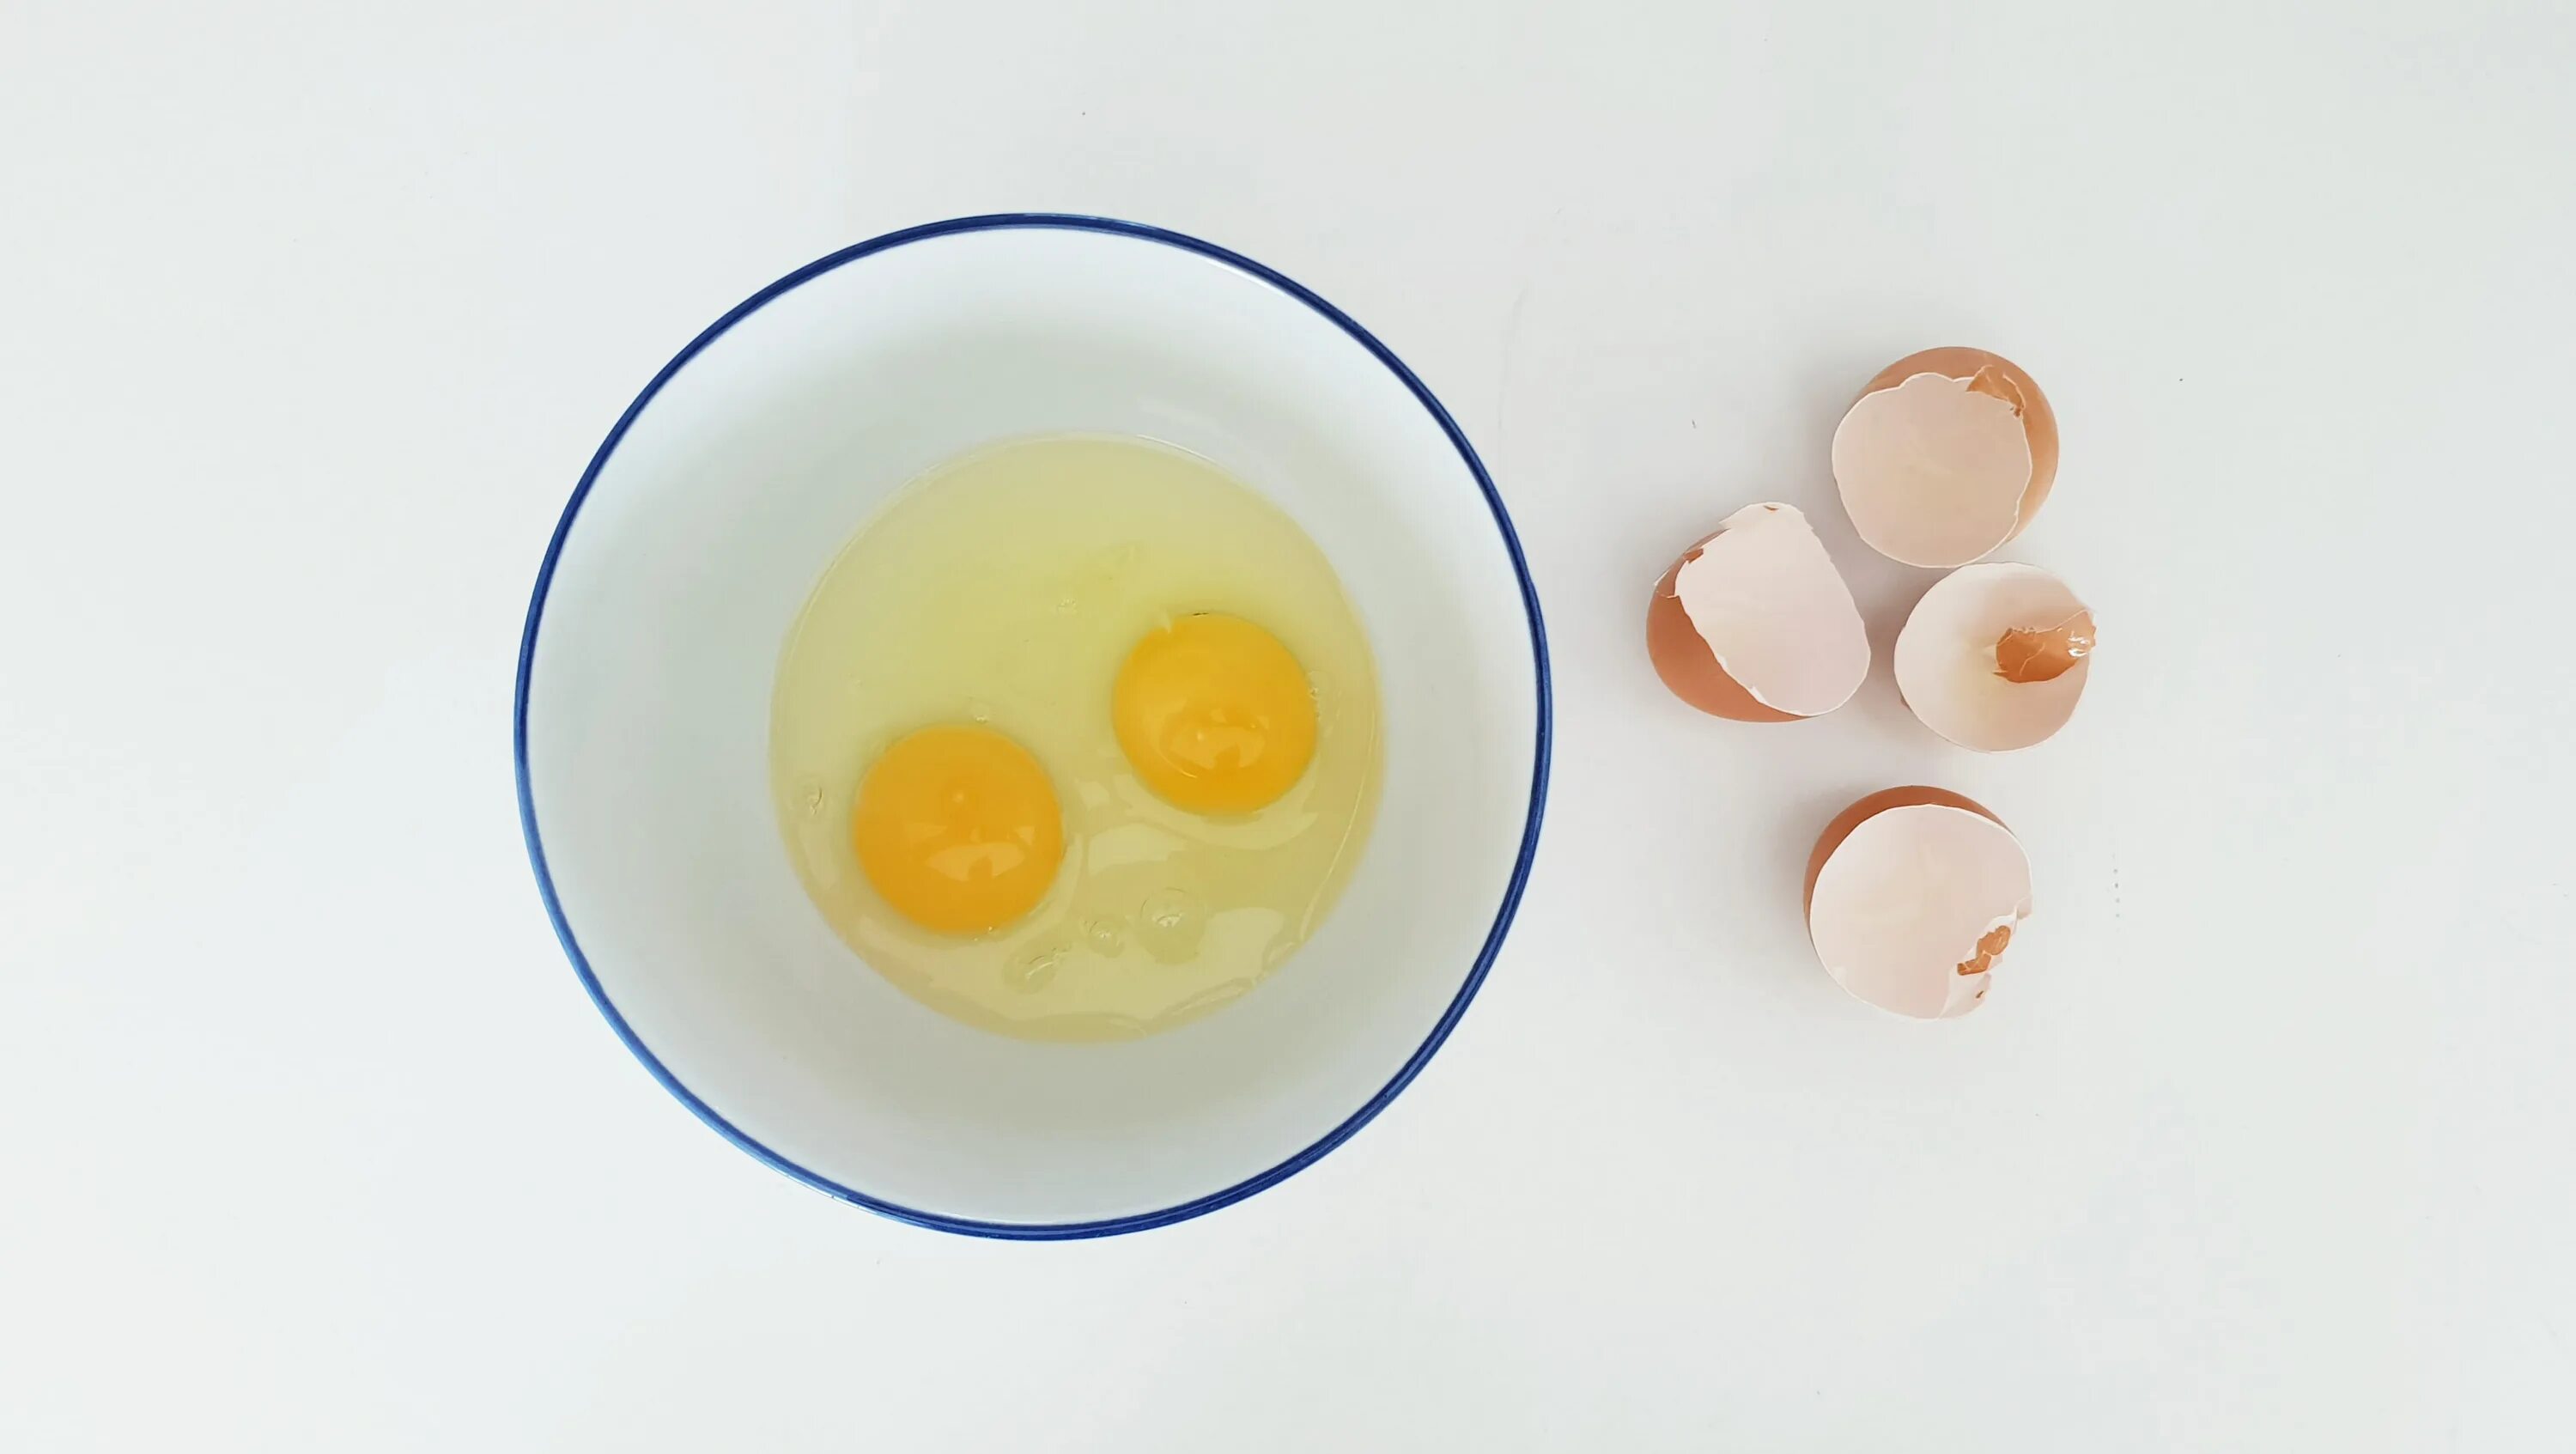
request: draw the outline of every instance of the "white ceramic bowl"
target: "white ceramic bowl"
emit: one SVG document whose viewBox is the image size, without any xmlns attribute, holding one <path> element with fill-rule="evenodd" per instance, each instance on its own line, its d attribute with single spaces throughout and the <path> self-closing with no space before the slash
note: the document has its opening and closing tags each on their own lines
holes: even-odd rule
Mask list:
<svg viewBox="0 0 2576 1454">
<path fill-rule="evenodd" d="M 567 953 L 606 1018 L 663 1085 L 742 1149 L 814 1187 L 894 1216 L 954 1231 L 1021 1237 L 1091 1236 L 1172 1222 L 1252 1194 L 1312 1162 L 1371 1118 L 1419 1071 L 1465 1009 L 1506 931 L 1534 851 L 1548 769 L 1548 680 L 1539 606 L 1502 504 L 1457 424 L 1391 352 L 1324 300 L 1247 258 L 1162 230 L 1100 219 L 1018 215 L 935 223 L 857 245 L 783 277 L 713 324 L 655 377 L 608 435 L 566 508 L 538 575 L 518 667 L 515 744 L 523 827 L 541 890 Z M 921 1006 L 865 966 L 826 926 L 791 870 L 766 792 L 768 701 L 784 634 L 826 562 L 895 490 L 927 468 L 994 440 L 1060 431 L 1118 432 L 1163 440 L 1213 459 L 1288 510 L 1332 560 L 1370 632 L 1382 679 L 1386 757 L 1381 808 L 1363 860 L 1322 930 L 1261 988 L 1218 1014 L 1141 1041 L 1094 1045 L 1029 1044 L 966 1027 Z"/>
</svg>

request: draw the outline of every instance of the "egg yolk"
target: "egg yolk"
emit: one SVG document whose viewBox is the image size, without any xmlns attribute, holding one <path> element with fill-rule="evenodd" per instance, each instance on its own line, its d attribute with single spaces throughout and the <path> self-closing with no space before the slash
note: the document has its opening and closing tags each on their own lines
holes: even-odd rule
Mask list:
<svg viewBox="0 0 2576 1454">
<path fill-rule="evenodd" d="M 1149 789 L 1177 807 L 1210 814 L 1246 814 L 1277 800 L 1299 780 L 1312 757 L 1317 736 L 1316 708 L 1307 677 L 1298 660 L 1268 631 L 1238 617 L 1213 613 L 1187 616 L 1149 633 L 1131 651 L 1113 684 L 1113 728 L 1126 758 Z"/>
<path fill-rule="evenodd" d="M 952 935 L 975 935 L 995 930 L 1027 914 L 1045 896 L 1063 857 L 1064 837 L 1059 803 L 1044 768 L 1025 749 L 1001 734 L 978 726 L 946 725 L 921 729 L 895 742 L 869 767 L 859 786 L 852 812 L 852 838 L 861 868 L 874 888 L 898 913 L 921 927 Z"/>
</svg>

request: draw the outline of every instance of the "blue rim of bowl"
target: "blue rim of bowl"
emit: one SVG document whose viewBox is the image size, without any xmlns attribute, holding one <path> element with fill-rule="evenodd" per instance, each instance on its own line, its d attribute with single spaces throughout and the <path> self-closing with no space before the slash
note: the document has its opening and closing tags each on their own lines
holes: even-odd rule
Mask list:
<svg viewBox="0 0 2576 1454">
<path fill-rule="evenodd" d="M 665 364 L 620 416 L 576 484 L 547 546 L 532 593 L 518 658 L 514 699 L 513 748 L 520 821 L 538 889 L 562 947 L 593 1002 L 629 1051 L 671 1095 L 736 1147 L 773 1169 L 821 1192 L 897 1220 L 938 1231 L 1008 1240 L 1070 1240 L 1142 1231 L 1198 1217 L 1261 1192 L 1321 1159 L 1384 1110 L 1422 1070 L 1454 1028 L 1481 986 L 1516 914 L 1536 852 L 1549 777 L 1552 721 L 1551 670 L 1540 604 L 1515 528 L 1483 464 L 1455 420 L 1420 379 L 1381 341 L 1332 304 L 1287 276 L 1236 252 L 1171 230 L 1114 219 L 1074 214 L 1008 213 L 963 217 L 894 231 L 831 253 L 771 283 L 719 318 Z M 1260 1174 L 1177 1205 L 1119 1217 L 1071 1223 L 1002 1223 L 950 1216 L 896 1203 L 835 1182 L 783 1156 L 742 1131 L 688 1088 L 646 1047 L 600 985 L 566 917 L 550 874 L 532 799 L 527 741 L 529 695 L 536 645 L 551 582 L 566 539 L 597 477 L 637 417 L 681 368 L 740 321 L 786 292 L 839 267 L 899 246 L 953 235 L 1009 229 L 1053 229 L 1098 233 L 1168 245 L 1219 262 L 1281 290 L 1332 322 L 1396 376 L 1441 427 L 1485 497 L 1516 575 L 1528 619 L 1537 691 L 1536 742 L 1528 812 L 1520 846 L 1500 909 L 1464 983 L 1418 1049 L 1366 1103 L 1313 1143 Z"/>
</svg>

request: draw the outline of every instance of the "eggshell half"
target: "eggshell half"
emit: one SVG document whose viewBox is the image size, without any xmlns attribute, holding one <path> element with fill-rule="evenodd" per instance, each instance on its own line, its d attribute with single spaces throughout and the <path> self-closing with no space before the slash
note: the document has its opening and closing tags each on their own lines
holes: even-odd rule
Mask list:
<svg viewBox="0 0 2576 1454">
<path fill-rule="evenodd" d="M 1866 676 L 1871 656 L 1865 628 L 1852 595 L 1801 512 L 1783 503 L 1764 503 L 1742 508 L 1680 557 L 1657 584 L 1646 620 L 1649 652 L 1660 676 L 1680 699 L 1708 713 L 1743 721 L 1780 722 L 1818 716 L 1848 702 Z"/>
<path fill-rule="evenodd" d="M 2057 576 L 2031 565 L 1991 562 L 1961 568 L 1935 583 L 1916 605 L 1896 640 L 1892 660 L 1896 683 L 1909 708 L 1932 730 L 1958 745 L 1982 752 L 2012 751 L 2047 740 L 2070 719 L 2087 684 L 2095 631 L 2090 611 Z"/>
<path fill-rule="evenodd" d="M 1851 994 L 1883 1009 L 1918 1018 L 1951 1018 L 1982 1004 L 1994 971 L 2032 907 L 2028 857 L 2010 831 L 1984 806 L 1944 789 L 1916 786 L 1885 790 L 1857 801 L 1828 825 L 1810 857 L 1805 909 L 1811 938 L 1828 973 Z"/>
<path fill-rule="evenodd" d="M 2031 376 L 2008 360 L 1979 348 L 1943 347 L 1909 355 L 1875 376 L 1837 427 L 1832 446 L 1832 466 L 1844 504 L 1861 538 L 1884 555 L 1908 564 L 1937 568 L 1957 567 L 1981 558 L 2020 534 L 2045 500 L 2057 470 L 2059 447 L 2054 413 Z"/>
</svg>

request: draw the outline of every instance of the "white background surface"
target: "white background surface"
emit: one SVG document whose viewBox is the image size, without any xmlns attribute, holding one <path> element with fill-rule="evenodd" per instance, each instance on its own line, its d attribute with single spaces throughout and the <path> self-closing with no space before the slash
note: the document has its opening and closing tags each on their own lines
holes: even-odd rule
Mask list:
<svg viewBox="0 0 2576 1454">
<path fill-rule="evenodd" d="M 2539 4 L 2088 6 L 909 4 L 0 5 L 0 1445 L 13 1449 L 2564 1449 L 2576 1340 L 2576 983 L 2567 646 L 2576 14 Z M 779 272 L 889 226 L 1004 207 L 1087 209 L 1165 223 L 1253 253 L 1343 304 L 1419 369 L 1483 448 L 1528 541 L 1558 659 L 1557 783 L 1533 894 L 1485 994 L 1419 1084 L 1348 1146 L 1271 1193 L 1182 1228 L 1081 1246 L 982 1245 L 887 1224 L 761 1170 L 652 1086 L 579 993 L 528 883 L 508 780 L 509 679 L 527 587 L 564 495 L 619 408 L 694 330 Z M 1824 449 L 1848 392 L 1895 355 L 1941 341 L 2006 350 L 2051 391 L 2067 440 L 2060 488 L 2013 556 L 2059 569 L 2102 611 L 2105 657 L 2073 726 L 2033 753 L 1974 761 L 1911 723 L 1882 674 L 1837 717 L 1784 729 L 1697 720 L 1654 683 L 1639 640 L 1644 592 L 1672 553 L 1740 503 L 1778 496 L 1811 508 L 1886 640 L 1929 575 L 1862 558 L 1832 502 Z M 1873 1017 L 1813 968 L 1793 908 L 1813 829 L 1860 790 L 1926 777 L 1984 797 L 2034 849 L 2040 910 L 1980 1015 L 1932 1027 Z"/>
</svg>

